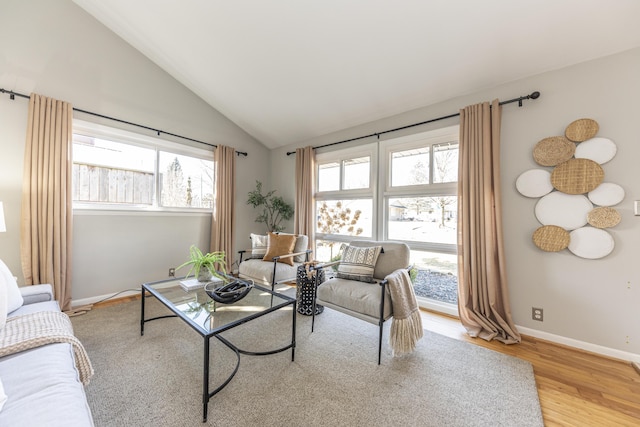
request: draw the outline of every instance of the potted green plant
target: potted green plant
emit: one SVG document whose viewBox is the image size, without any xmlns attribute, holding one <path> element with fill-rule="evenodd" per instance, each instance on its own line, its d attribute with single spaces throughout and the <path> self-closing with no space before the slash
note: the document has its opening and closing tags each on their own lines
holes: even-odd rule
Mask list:
<svg viewBox="0 0 640 427">
<path fill-rule="evenodd" d="M 226 268 L 226 257 L 224 251 L 217 251 L 204 254 L 199 248 L 194 245 L 190 246 L 190 259 L 175 269 L 179 269 L 189 265 L 192 266 L 186 276 L 187 278 L 193 273 L 196 278 L 197 276 L 198 281 L 205 282 L 210 280 L 212 276 L 218 277 L 226 283 L 228 280 Z"/>
<path fill-rule="evenodd" d="M 274 232 L 283 231 L 285 227 L 280 225 L 282 220 L 289 220 L 293 217 L 294 211 L 294 207 L 288 203 L 280 196 L 274 196 L 275 190 L 270 191 L 262 195 L 262 183 L 256 180 L 256 189 L 248 193 L 248 197 L 247 204 L 251 204 L 254 208 L 263 207 L 262 213 L 254 221 L 265 223 L 267 227 L 267 231 Z"/>
</svg>

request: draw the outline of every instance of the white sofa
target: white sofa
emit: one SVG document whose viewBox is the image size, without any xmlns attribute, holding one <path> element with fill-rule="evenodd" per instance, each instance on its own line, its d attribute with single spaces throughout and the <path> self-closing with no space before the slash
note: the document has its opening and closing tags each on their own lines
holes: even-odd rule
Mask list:
<svg viewBox="0 0 640 427">
<path fill-rule="evenodd" d="M 94 426 L 93 420 L 75 362 L 74 350 L 71 343 L 54 343 L 0 357 L 0 426 L 45 426 L 49 427 L 62 426 Z M 6 319 L 40 311 L 60 311 L 59 305 L 53 298 L 51 285 L 39 285 L 18 287 L 13 277 L 4 263 L 0 259 L 0 328 L 4 327 Z"/>
</svg>

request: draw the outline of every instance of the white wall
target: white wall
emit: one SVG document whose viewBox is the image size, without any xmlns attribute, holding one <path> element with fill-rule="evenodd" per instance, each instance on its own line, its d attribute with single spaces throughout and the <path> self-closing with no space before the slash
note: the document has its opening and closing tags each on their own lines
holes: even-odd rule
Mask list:
<svg viewBox="0 0 640 427">
<path fill-rule="evenodd" d="M 501 152 L 504 226 L 511 305 L 514 319 L 522 332 L 622 358 L 640 359 L 640 269 L 637 264 L 640 251 L 640 217 L 633 216 L 633 200 L 640 200 L 640 184 L 637 161 L 640 157 L 640 145 L 638 96 L 640 92 L 640 48 L 559 70 L 549 72 L 421 109 L 273 151 L 272 156 L 272 182 L 277 182 L 282 193 L 293 197 L 295 190 L 292 179 L 295 169 L 295 156 L 286 157 L 285 152 L 307 145 L 315 146 L 373 133 L 450 114 L 467 105 L 497 98 L 506 100 L 540 90 L 542 96 L 520 108 L 514 103 L 503 107 Z M 515 181 L 522 172 L 538 166 L 533 159 L 532 150 L 538 141 L 549 136 L 562 135 L 566 126 L 576 118 L 594 118 L 600 125 L 598 136 L 610 137 L 619 148 L 616 157 L 604 165 L 605 181 L 617 183 L 624 188 L 627 197 L 615 208 L 622 214 L 622 222 L 610 231 L 614 238 L 616 247 L 609 256 L 596 260 L 580 259 L 566 250 L 560 253 L 546 253 L 536 248 L 530 236 L 539 225 L 534 215 L 534 207 L 537 200 L 523 197 L 515 190 Z M 393 137 L 456 124 L 457 118 L 387 135 Z M 544 321 L 540 323 L 531 319 L 532 306 L 544 308 Z"/>
<path fill-rule="evenodd" d="M 267 183 L 269 151 L 242 130 L 196 96 L 69 0 L 5 0 L 2 5 L 3 23 L 0 27 L 0 88 L 26 94 L 33 92 L 70 102 L 75 107 L 178 134 L 210 143 L 229 145 L 250 155 L 238 158 L 237 247 L 246 247 L 246 239 L 253 226 L 254 212 L 246 206 L 246 194 L 254 187 L 256 178 Z M 138 287 L 144 281 L 166 278 L 169 267 L 174 267 L 186 260 L 189 246 L 196 243 L 203 249 L 209 249 L 210 221 L 202 215 L 157 214 L 153 215 L 102 213 L 74 215 L 74 254 L 72 298 L 77 301 Z M 20 98 L 11 101 L 6 94 L 0 97 L 0 198 L 4 203 L 8 232 L 0 234 L 0 256 L 22 283 L 19 236 L 22 176 L 28 100 Z M 146 131 L 76 112 L 73 117 L 139 132 Z M 176 142 L 186 143 L 180 139 L 165 137 Z"/>
</svg>

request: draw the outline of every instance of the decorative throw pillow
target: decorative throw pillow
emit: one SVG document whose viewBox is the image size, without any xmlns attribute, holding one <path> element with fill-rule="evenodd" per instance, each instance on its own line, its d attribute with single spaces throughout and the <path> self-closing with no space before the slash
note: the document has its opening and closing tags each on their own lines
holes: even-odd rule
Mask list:
<svg viewBox="0 0 640 427">
<path fill-rule="evenodd" d="M 266 253 L 268 245 L 268 235 L 260 235 L 251 233 L 250 236 L 252 244 L 252 250 L 249 258 L 257 258 L 262 259 Z"/>
<path fill-rule="evenodd" d="M 268 235 L 268 248 L 263 260 L 272 262 L 274 257 L 293 253 L 296 240 L 296 235 L 280 234 L 270 233 Z M 278 259 L 278 262 L 284 263 L 293 266 L 293 257 Z"/>
<path fill-rule="evenodd" d="M 24 301 L 15 278 L 6 265 L 1 259 L 0 261 L 0 286 L 4 286 L 6 288 L 7 296 L 7 312 L 10 313 L 23 305 Z"/>
<path fill-rule="evenodd" d="M 308 238 L 306 235 L 302 235 L 286 233 L 276 233 L 282 235 L 294 235 L 296 238 L 296 242 L 294 246 L 293 253 L 298 253 L 305 252 L 308 248 Z M 292 258 L 294 263 L 301 263 L 306 261 L 306 255 L 298 255 Z"/>
<path fill-rule="evenodd" d="M 373 283 L 373 275 L 376 262 L 382 248 L 381 246 L 367 247 L 361 247 L 347 246 L 344 252 L 340 263 L 338 267 L 337 276 L 339 278 L 354 280 L 370 283 Z"/>
</svg>

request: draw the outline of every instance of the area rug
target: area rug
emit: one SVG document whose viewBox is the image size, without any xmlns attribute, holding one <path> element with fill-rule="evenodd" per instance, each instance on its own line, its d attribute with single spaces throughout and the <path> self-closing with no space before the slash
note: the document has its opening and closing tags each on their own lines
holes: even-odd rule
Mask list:
<svg viewBox="0 0 640 427">
<path fill-rule="evenodd" d="M 242 356 L 238 373 L 228 386 L 210 400 L 208 422 L 202 423 L 202 384 L 203 338 L 176 317 L 146 323 L 144 336 L 140 336 L 140 302 L 130 302 L 94 310 L 72 319 L 75 332 L 89 353 L 95 373 L 85 392 L 97 426 L 193 426 L 204 425 L 237 426 L 397 426 L 542 426 L 543 422 L 532 367 L 528 362 L 427 331 L 413 354 L 394 359 L 385 340 L 381 365 L 377 365 L 377 327 L 328 309 L 316 317 L 315 331 L 311 333 L 311 318 L 297 314 L 297 347 L 293 363 L 290 351 L 268 356 Z M 224 336 L 244 350 L 259 351 L 286 345 L 291 334 L 291 311 L 279 311 L 226 332 Z M 234 367 L 235 355 L 217 340 L 211 339 L 211 387 L 216 387 Z M 147 313 L 166 314 L 167 310 L 152 298 L 147 298 Z"/>
</svg>

